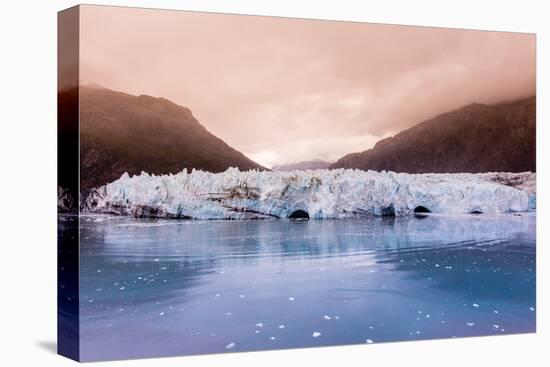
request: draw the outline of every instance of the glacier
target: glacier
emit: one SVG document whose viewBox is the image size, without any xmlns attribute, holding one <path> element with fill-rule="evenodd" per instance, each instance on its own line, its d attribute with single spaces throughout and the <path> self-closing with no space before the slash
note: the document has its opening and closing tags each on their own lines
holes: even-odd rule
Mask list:
<svg viewBox="0 0 550 367">
<path fill-rule="evenodd" d="M 488 214 L 530 212 L 536 209 L 536 174 L 529 172 L 518 173 L 442 174 L 414 174 L 355 170 L 349 169 L 291 171 L 287 172 L 250 170 L 243 172 L 236 168 L 230 168 L 221 173 L 212 173 L 195 169 L 174 174 L 156 175 L 144 173 L 132 176 L 125 173 L 118 180 L 90 191 L 81 202 L 81 210 L 90 213 L 104 213 L 145 217 L 208 219 L 253 219 L 303 217 L 318 219 L 344 218 L 358 216 L 406 216 L 421 212 L 449 214 Z"/>
</svg>

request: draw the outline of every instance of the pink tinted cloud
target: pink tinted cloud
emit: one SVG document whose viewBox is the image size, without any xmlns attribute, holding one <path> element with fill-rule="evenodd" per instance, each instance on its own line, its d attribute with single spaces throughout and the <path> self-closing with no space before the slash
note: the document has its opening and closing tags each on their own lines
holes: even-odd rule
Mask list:
<svg viewBox="0 0 550 367">
<path fill-rule="evenodd" d="M 161 96 L 190 108 L 203 125 L 237 149 L 266 165 L 316 158 L 335 160 L 346 153 L 368 149 L 378 140 L 436 115 L 474 102 L 491 103 L 535 95 L 535 35 L 528 34 L 294 19 L 94 6 L 83 6 L 81 22 L 81 79 L 128 93 Z"/>
</svg>

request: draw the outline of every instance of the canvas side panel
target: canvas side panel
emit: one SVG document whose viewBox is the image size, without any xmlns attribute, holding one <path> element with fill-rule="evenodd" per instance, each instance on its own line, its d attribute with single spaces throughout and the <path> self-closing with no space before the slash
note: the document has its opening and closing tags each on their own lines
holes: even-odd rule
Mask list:
<svg viewBox="0 0 550 367">
<path fill-rule="evenodd" d="M 74 7 L 58 13 L 58 170 L 58 301 L 57 330 L 58 350 L 59 354 L 75 360 L 79 360 L 79 92 L 78 88 L 79 80 L 79 7 Z"/>
</svg>

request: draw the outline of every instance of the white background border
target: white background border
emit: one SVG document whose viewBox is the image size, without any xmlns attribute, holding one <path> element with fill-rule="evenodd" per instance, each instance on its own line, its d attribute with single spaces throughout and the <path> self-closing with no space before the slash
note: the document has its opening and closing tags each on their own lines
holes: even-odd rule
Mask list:
<svg viewBox="0 0 550 367">
<path fill-rule="evenodd" d="M 40 1 L 4 1 L 0 14 L 1 111 L 0 118 L 0 216 L 0 279 L 2 287 L 0 302 L 0 366 L 67 366 L 75 363 L 56 355 L 53 351 L 56 335 L 56 31 L 57 11 L 75 5 L 75 1 L 54 0 Z M 545 1 L 441 1 L 407 0 L 399 1 L 300 1 L 272 0 L 192 1 L 188 0 L 94 1 L 95 4 L 120 5 L 340 20 L 529 32 L 537 32 L 537 61 L 538 211 L 537 270 L 538 300 L 537 304 L 538 334 L 382 344 L 207 356 L 170 358 L 102 363 L 93 366 L 210 366 L 221 365 L 228 366 L 302 365 L 391 366 L 399 364 L 410 366 L 539 366 L 549 362 L 549 354 L 548 281 L 549 277 L 548 258 L 548 204 L 548 170 L 543 167 L 549 154 L 548 139 L 548 68 L 550 64 L 550 30 Z"/>
</svg>

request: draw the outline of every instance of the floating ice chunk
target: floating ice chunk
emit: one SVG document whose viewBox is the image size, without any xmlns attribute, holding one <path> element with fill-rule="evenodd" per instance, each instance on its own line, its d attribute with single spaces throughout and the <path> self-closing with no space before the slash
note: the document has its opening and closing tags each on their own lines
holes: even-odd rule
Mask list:
<svg viewBox="0 0 550 367">
<path fill-rule="evenodd" d="M 374 343 L 372 339 L 366 339 L 366 343 L 369 344 L 370 344 Z"/>
<path fill-rule="evenodd" d="M 322 317 L 326 320 L 330 320 L 333 318 L 329 317 L 331 316 L 325 315 Z"/>
<path fill-rule="evenodd" d="M 495 324 L 494 323 L 493 328 L 499 329 L 501 327 L 497 324 Z"/>
<path fill-rule="evenodd" d="M 322 333 L 320 332 L 317 331 L 313 332 L 312 336 L 315 338 L 316 338 L 322 335 Z"/>
<path fill-rule="evenodd" d="M 472 327 L 476 324 L 473 322 L 467 322 L 466 325 L 470 327 Z"/>
<path fill-rule="evenodd" d="M 238 296 L 241 298 L 245 298 L 245 295 L 242 294 Z"/>
<path fill-rule="evenodd" d="M 282 325 L 278 325 L 278 328 L 281 329 L 285 328 L 285 325 L 281 324 Z"/>
<path fill-rule="evenodd" d="M 296 299 L 293 297 L 288 297 L 289 302 L 290 301 L 294 301 Z"/>
<path fill-rule="evenodd" d="M 473 303 L 472 306 L 476 308 L 480 307 L 479 306 L 477 303 Z"/>
<path fill-rule="evenodd" d="M 235 343 L 231 342 L 232 343 L 227 344 L 225 348 L 226 349 L 231 349 L 235 347 Z"/>
<path fill-rule="evenodd" d="M 274 340 L 277 338 L 275 336 L 271 336 L 270 339 L 270 340 Z"/>
<path fill-rule="evenodd" d="M 264 326 L 262 322 L 260 322 L 255 325 L 258 327 L 263 327 Z"/>
<path fill-rule="evenodd" d="M 161 312 L 160 311 L 159 316 L 163 316 L 165 313 L 166 312 Z"/>
<path fill-rule="evenodd" d="M 535 308 L 534 307 L 530 307 L 528 308 L 532 311 L 535 311 Z"/>
</svg>

